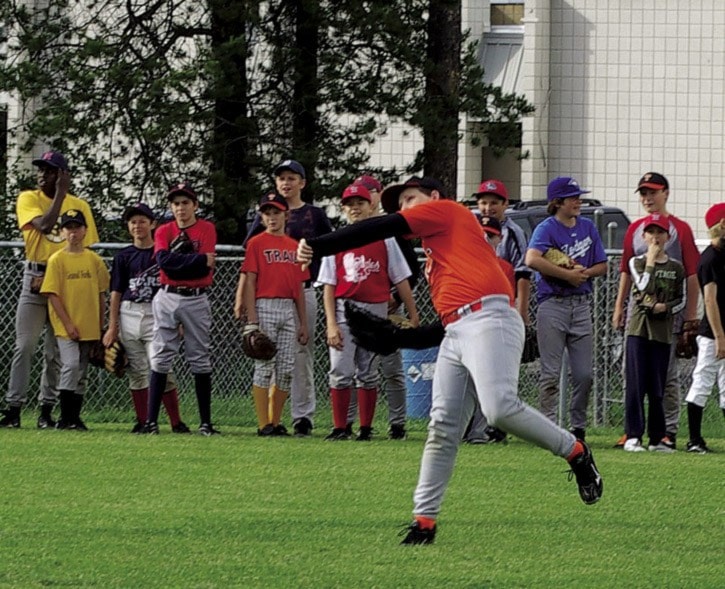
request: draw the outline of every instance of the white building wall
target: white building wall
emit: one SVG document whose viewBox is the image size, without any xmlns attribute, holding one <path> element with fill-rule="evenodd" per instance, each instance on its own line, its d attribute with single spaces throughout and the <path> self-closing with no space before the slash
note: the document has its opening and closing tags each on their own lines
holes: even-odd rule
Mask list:
<svg viewBox="0 0 725 589">
<path fill-rule="evenodd" d="M 672 188 L 668 210 L 689 222 L 699 238 L 705 237 L 704 213 L 711 204 L 724 200 L 725 172 L 724 118 L 725 114 L 725 3 L 721 0 L 575 0 L 551 0 L 550 96 L 548 151 L 548 177 L 571 173 L 598 198 L 622 208 L 633 218 L 643 215 L 634 191 L 638 180 L 646 171 L 658 171 L 667 177 Z M 526 6 L 541 4 L 536 0 Z"/>
</svg>

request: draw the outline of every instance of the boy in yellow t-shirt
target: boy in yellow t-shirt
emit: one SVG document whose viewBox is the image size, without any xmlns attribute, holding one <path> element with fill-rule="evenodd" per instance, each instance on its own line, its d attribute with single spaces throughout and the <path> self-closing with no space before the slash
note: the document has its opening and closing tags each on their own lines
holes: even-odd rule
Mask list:
<svg viewBox="0 0 725 589">
<path fill-rule="evenodd" d="M 60 218 L 61 235 L 66 241 L 66 247 L 50 257 L 40 293 L 48 297 L 50 321 L 56 337 L 61 363 L 59 390 L 61 413 L 56 429 L 88 430 L 79 416 L 83 402 L 83 393 L 78 391 L 88 365 L 89 351 L 94 341 L 100 340 L 105 313 L 106 296 L 105 292 L 109 287 L 110 275 L 104 262 L 97 254 L 85 248 L 83 244 L 87 229 L 85 216 L 80 210 L 72 209 L 65 212 Z"/>
</svg>

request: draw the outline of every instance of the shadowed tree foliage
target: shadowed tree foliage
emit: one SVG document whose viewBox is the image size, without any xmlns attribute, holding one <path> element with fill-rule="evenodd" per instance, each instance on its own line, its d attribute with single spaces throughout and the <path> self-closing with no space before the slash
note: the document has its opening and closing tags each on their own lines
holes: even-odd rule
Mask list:
<svg viewBox="0 0 725 589">
<path fill-rule="evenodd" d="M 368 146 L 394 121 L 403 120 L 423 130 L 427 142 L 420 154 L 411 154 L 407 170 L 371 169 L 386 181 L 424 167 L 454 187 L 458 113 L 466 110 L 485 121 L 516 120 L 531 107 L 520 97 L 505 96 L 483 83 L 473 49 L 460 32 L 460 4 L 446 0 L 371 0 L 364 2 L 213 0 L 201 4 L 178 0 L 48 0 L 36 8 L 21 0 L 7 0 L 0 4 L 0 17 L 11 26 L 6 59 L 0 66 L 0 88 L 19 98 L 25 116 L 10 129 L 12 141 L 28 152 L 40 141 L 66 152 L 74 169 L 74 192 L 88 197 L 97 211 L 119 213 L 128 202 L 142 199 L 159 208 L 165 205 L 164 192 L 170 182 L 184 177 L 196 185 L 207 213 L 213 213 L 222 242 L 239 242 L 249 205 L 271 181 L 270 169 L 284 156 L 299 159 L 310 172 L 306 199 L 337 196 L 355 174 L 368 167 Z M 512 138 L 499 125 L 497 142 L 504 144 Z M 16 161 L 13 177 L 28 180 Z M 8 186 L 8 205 L 19 185 Z"/>
</svg>

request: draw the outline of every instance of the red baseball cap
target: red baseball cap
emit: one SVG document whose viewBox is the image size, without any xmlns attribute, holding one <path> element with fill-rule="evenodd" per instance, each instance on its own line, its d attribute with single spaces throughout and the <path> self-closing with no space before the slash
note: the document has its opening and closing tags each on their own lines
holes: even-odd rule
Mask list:
<svg viewBox="0 0 725 589">
<path fill-rule="evenodd" d="M 708 229 L 719 223 L 721 221 L 725 219 L 725 203 L 720 202 L 713 205 L 708 209 L 705 215 L 705 219 L 706 225 Z"/>
<path fill-rule="evenodd" d="M 361 185 L 365 187 L 368 191 L 377 191 L 378 193 L 382 192 L 382 185 L 377 179 L 372 176 L 368 175 L 362 175 L 356 179 L 353 183 L 353 185 Z"/>
<path fill-rule="evenodd" d="M 668 218 L 658 213 L 653 213 L 645 218 L 642 223 L 643 231 L 644 232 L 651 226 L 656 226 L 668 233 L 670 232 L 670 226 Z"/>
<path fill-rule="evenodd" d="M 496 218 L 487 216 L 480 217 L 480 222 L 483 228 L 484 232 L 493 235 L 497 235 L 497 236 L 502 234 L 502 228 L 500 222 Z"/>
<path fill-rule="evenodd" d="M 369 192 L 368 188 L 361 184 L 355 184 L 355 183 L 348 186 L 344 191 L 342 195 L 342 202 L 344 203 L 348 198 L 358 197 L 368 201 L 369 202 L 373 202 Z"/>
<path fill-rule="evenodd" d="M 485 180 L 481 183 L 475 196 L 478 198 L 486 194 L 490 194 L 501 198 L 505 201 L 509 200 L 507 189 L 501 181 L 494 179 L 488 179 L 490 180 Z"/>
</svg>

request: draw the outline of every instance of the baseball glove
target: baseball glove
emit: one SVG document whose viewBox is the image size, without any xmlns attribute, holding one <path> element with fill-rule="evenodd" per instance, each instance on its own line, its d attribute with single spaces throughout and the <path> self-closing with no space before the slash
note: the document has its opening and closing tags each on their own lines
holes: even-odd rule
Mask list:
<svg viewBox="0 0 725 589">
<path fill-rule="evenodd" d="M 169 251 L 176 253 L 182 253 L 182 254 L 195 252 L 195 248 L 193 243 L 185 231 L 181 231 L 169 244 Z"/>
<path fill-rule="evenodd" d="M 698 348 L 696 338 L 699 327 L 699 320 L 693 320 L 691 321 L 685 321 L 683 325 L 682 332 L 679 334 L 676 346 L 676 355 L 678 358 L 689 359 L 697 355 Z"/>
<path fill-rule="evenodd" d="M 411 324 L 406 320 L 398 316 L 380 317 L 349 301 L 345 301 L 345 314 L 349 329 L 356 344 L 363 348 L 380 355 L 389 355 L 402 348 L 411 349 L 424 349 L 439 345 L 444 335 L 444 329 L 441 323 L 437 323 L 415 328 L 405 327 Z M 395 321 L 401 322 L 398 326 Z M 391 317 L 396 319 L 391 321 Z"/>
<path fill-rule="evenodd" d="M 545 253 L 543 257 L 554 265 L 564 268 L 572 269 L 577 267 L 581 267 L 581 265 L 575 263 L 570 257 L 560 250 L 556 248 L 549 248 Z"/>
<path fill-rule="evenodd" d="M 531 363 L 540 357 L 536 329 L 530 325 L 526 326 L 524 347 L 522 353 L 521 363 Z"/>
<path fill-rule="evenodd" d="M 89 361 L 92 365 L 105 370 L 119 378 L 124 375 L 128 362 L 128 357 L 124 347 L 118 339 L 110 347 L 106 348 L 101 341 L 96 341 L 91 348 L 89 355 Z"/>
<path fill-rule="evenodd" d="M 247 357 L 257 360 L 271 360 L 277 354 L 277 348 L 276 344 L 267 334 L 260 330 L 258 324 L 248 324 L 244 327 L 242 339 L 242 349 Z"/>
</svg>

